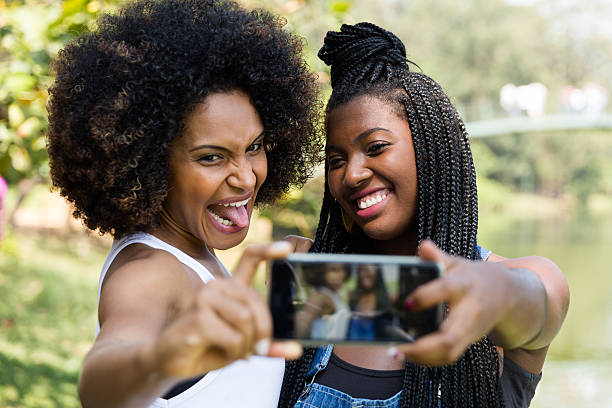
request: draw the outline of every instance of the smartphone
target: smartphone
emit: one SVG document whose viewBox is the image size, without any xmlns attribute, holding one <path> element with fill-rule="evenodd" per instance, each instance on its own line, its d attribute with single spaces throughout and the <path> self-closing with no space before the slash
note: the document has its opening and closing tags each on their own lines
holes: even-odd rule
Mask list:
<svg viewBox="0 0 612 408">
<path fill-rule="evenodd" d="M 402 256 L 336 254 L 291 254 L 286 259 L 273 261 L 270 269 L 269 304 L 273 320 L 274 339 L 294 339 L 305 345 L 316 345 L 332 343 L 385 343 L 412 342 L 422 336 L 437 330 L 443 318 L 444 308 L 442 303 L 430 309 L 416 312 L 405 308 L 405 299 L 419 286 L 443 275 L 443 265 L 433 262 L 424 261 L 417 257 Z"/>
</svg>

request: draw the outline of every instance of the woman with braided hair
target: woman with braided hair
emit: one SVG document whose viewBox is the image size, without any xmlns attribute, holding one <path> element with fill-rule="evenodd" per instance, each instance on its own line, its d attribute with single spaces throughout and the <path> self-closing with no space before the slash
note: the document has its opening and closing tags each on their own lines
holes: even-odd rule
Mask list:
<svg viewBox="0 0 612 408">
<path fill-rule="evenodd" d="M 425 75 L 410 69 L 403 44 L 394 34 L 372 24 L 360 23 L 354 26 L 343 25 L 339 32 L 328 32 L 318 56 L 331 67 L 332 93 L 326 109 L 326 182 L 320 220 L 310 252 L 363 253 L 418 255 L 425 259 L 444 262 L 447 274 L 415 290 L 405 301 L 406 308 L 416 311 L 444 301 L 448 306 L 447 315 L 439 330 L 412 343 L 390 348 L 354 346 L 329 346 L 306 350 L 299 360 L 287 363 L 279 407 L 346 407 L 355 406 L 414 407 L 528 407 L 534 393 L 549 345 L 561 326 L 569 303 L 568 287 L 562 273 L 552 262 L 538 256 L 507 260 L 477 245 L 477 200 L 475 174 L 467 133 L 458 113 L 438 84 Z"/>
</svg>

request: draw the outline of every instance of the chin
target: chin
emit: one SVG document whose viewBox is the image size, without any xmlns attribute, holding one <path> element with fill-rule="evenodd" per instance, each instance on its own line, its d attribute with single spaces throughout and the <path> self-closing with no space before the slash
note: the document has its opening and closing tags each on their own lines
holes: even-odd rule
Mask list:
<svg viewBox="0 0 612 408">
<path fill-rule="evenodd" d="M 380 226 L 369 226 L 365 225 L 362 229 L 365 235 L 372 239 L 380 241 L 384 241 L 389 240 L 396 238 L 399 234 L 396 228 L 387 228 Z"/>
<path fill-rule="evenodd" d="M 239 245 L 243 242 L 246 237 L 246 232 L 239 232 L 241 233 L 230 234 L 233 236 L 229 236 L 224 239 L 215 240 L 215 242 L 211 242 L 210 245 L 213 248 L 217 250 L 225 250 L 233 248 Z"/>
</svg>

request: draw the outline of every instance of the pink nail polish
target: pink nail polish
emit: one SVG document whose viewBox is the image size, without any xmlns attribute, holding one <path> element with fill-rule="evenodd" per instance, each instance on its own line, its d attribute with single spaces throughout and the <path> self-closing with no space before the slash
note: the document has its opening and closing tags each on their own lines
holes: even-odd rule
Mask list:
<svg viewBox="0 0 612 408">
<path fill-rule="evenodd" d="M 409 311 L 413 309 L 415 304 L 414 300 L 409 298 L 410 299 L 406 299 L 404 303 L 404 308 Z"/>
<path fill-rule="evenodd" d="M 401 353 L 400 352 L 396 347 L 391 347 L 387 350 L 387 354 L 393 358 L 399 361 Z"/>
</svg>

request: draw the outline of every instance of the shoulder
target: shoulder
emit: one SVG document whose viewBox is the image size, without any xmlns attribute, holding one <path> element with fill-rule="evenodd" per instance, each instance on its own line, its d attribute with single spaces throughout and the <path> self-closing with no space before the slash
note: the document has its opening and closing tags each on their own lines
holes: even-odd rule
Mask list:
<svg viewBox="0 0 612 408">
<path fill-rule="evenodd" d="M 140 328 L 146 331 L 155 331 L 160 329 L 168 320 L 182 299 L 188 298 L 190 293 L 195 293 L 203 284 L 196 274 L 181 263 L 178 259 L 168 252 L 152 248 L 142 244 L 132 244 L 121 251 L 110 266 L 101 288 L 99 307 L 99 318 L 101 329 L 101 334 L 109 332 L 109 328 L 122 327 Z"/>
<path fill-rule="evenodd" d="M 126 284 L 131 285 L 136 284 L 141 287 L 145 288 L 171 282 L 174 284 L 167 287 L 162 286 L 163 291 L 166 292 L 174 286 L 191 280 L 191 275 L 196 275 L 193 273 L 189 273 L 189 269 L 184 266 L 174 255 L 164 250 L 156 249 L 140 243 L 136 243 L 128 246 L 121 251 L 113 261 L 109 268 L 102 285 L 102 291 L 119 284 L 124 285 Z"/>
</svg>

